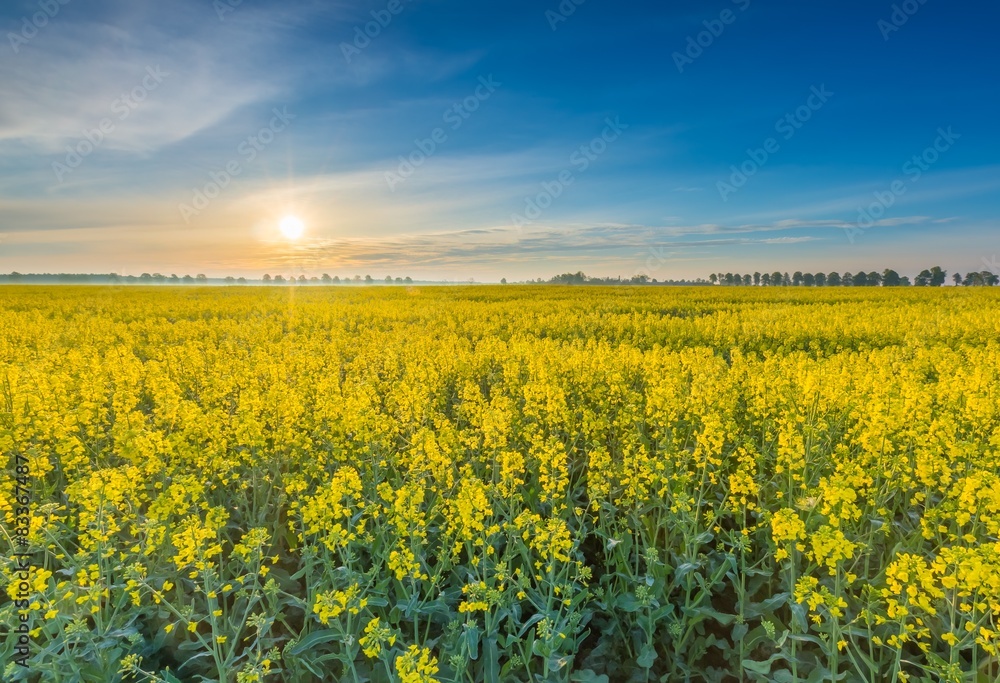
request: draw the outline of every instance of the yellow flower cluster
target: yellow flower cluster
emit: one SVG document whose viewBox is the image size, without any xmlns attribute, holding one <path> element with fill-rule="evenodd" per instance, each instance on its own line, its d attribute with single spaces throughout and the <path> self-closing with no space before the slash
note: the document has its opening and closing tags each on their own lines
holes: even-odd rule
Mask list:
<svg viewBox="0 0 1000 683">
<path fill-rule="evenodd" d="M 324 625 L 346 613 L 353 615 L 359 614 L 366 606 L 368 602 L 367 598 L 361 597 L 361 589 L 359 585 L 355 584 L 342 591 L 334 591 L 318 594 L 313 607 L 313 611 Z"/>
<path fill-rule="evenodd" d="M 399 677 L 400 683 L 437 683 L 435 676 L 439 670 L 437 660 L 427 648 L 420 648 L 414 645 L 409 648 L 406 653 L 396 657 L 396 670 Z"/>
<path fill-rule="evenodd" d="M 379 617 L 373 617 L 366 626 L 364 630 L 364 635 L 359 639 L 359 643 L 362 647 L 364 654 L 368 657 L 373 659 L 378 658 L 385 648 L 394 646 L 396 641 L 397 637 L 393 630 L 387 626 L 383 625 Z"/>
</svg>

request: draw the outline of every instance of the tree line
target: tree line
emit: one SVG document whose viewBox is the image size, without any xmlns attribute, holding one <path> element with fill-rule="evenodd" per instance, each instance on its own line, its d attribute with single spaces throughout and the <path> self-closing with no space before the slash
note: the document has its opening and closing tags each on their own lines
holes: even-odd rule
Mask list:
<svg viewBox="0 0 1000 683">
<path fill-rule="evenodd" d="M 261 281 L 266 284 L 283 284 L 287 283 L 335 285 L 342 284 L 373 284 L 377 282 L 385 284 L 413 284 L 412 277 L 397 277 L 387 276 L 382 280 L 377 280 L 370 275 L 363 276 L 356 275 L 352 278 L 346 277 L 342 279 L 338 276 L 332 276 L 325 274 L 319 277 L 291 276 L 287 279 L 281 275 L 276 275 L 264 274 Z"/>
<path fill-rule="evenodd" d="M 911 282 L 910 277 L 901 275 L 896 270 L 886 269 L 880 273 L 876 271 L 852 273 L 851 272 L 811 273 L 796 272 L 792 274 L 785 272 L 743 274 L 735 273 L 712 273 L 708 279 L 713 285 L 734 286 L 775 286 L 838 287 L 842 286 L 865 287 L 904 287 L 908 286 L 935 287 L 943 286 L 947 282 L 948 272 L 939 266 L 921 271 Z M 951 277 L 956 285 L 973 286 L 1000 286 L 1000 276 L 989 270 L 978 272 L 971 272 L 964 276 L 957 272 Z"/>
<path fill-rule="evenodd" d="M 527 282 L 532 284 L 593 285 L 700 285 L 708 284 L 705 280 L 688 281 L 684 280 L 679 281 L 669 280 L 660 281 L 645 274 L 639 274 L 630 278 L 614 277 L 591 277 L 579 270 L 575 273 L 566 273 L 554 276 L 547 282 L 541 279 Z M 506 284 L 505 279 L 501 284 Z"/>
<path fill-rule="evenodd" d="M 387 277 L 383 280 L 376 280 L 369 275 L 342 278 L 325 274 L 319 277 L 271 275 L 266 273 L 260 280 L 249 280 L 243 277 L 210 278 L 204 274 L 178 276 L 177 274 L 166 275 L 159 273 L 143 273 L 139 276 L 111 274 L 81 274 L 67 273 L 23 274 L 16 271 L 8 274 L 0 274 L 0 283 L 37 284 L 89 284 L 162 285 L 198 285 L 221 284 L 231 285 L 264 284 L 325 285 L 352 284 L 413 284 L 412 277 Z"/>
</svg>

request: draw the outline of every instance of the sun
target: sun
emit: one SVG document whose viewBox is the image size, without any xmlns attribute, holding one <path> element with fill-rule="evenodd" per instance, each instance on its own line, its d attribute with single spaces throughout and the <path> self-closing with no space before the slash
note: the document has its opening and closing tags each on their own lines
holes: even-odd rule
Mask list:
<svg viewBox="0 0 1000 683">
<path fill-rule="evenodd" d="M 290 241 L 295 241 L 302 237 L 305 231 L 305 225 L 297 216 L 287 216 L 281 220 L 279 228 L 283 236 Z"/>
</svg>

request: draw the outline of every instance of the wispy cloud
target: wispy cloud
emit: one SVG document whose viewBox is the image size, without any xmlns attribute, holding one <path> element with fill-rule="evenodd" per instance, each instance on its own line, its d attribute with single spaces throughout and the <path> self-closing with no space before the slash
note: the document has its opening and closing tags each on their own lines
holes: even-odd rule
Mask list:
<svg viewBox="0 0 1000 683">
<path fill-rule="evenodd" d="M 0 60 L 0 82 L 4 82 L 4 96 L 0 101 L 0 148 L 9 154 L 19 151 L 35 154 L 57 154 L 108 119 L 115 124 L 114 134 L 105 135 L 101 149 L 146 154 L 190 137 L 214 125 L 249 104 L 274 98 L 287 84 L 276 71 L 264 68 L 276 41 L 275 29 L 264 14 L 247 6 L 227 22 L 219 22 L 209 3 L 180 2 L 169 5 L 169 23 L 152 20 L 148 3 L 118 17 L 114 25 L 96 20 L 84 22 L 58 21 L 14 58 Z M 151 70 L 164 75 L 163 82 L 152 92 L 140 92 Z"/>
<path fill-rule="evenodd" d="M 798 244 L 822 239 L 814 236 L 765 238 L 739 237 L 693 240 L 670 240 L 668 229 L 644 226 L 605 225 L 601 226 L 546 227 L 522 232 L 506 226 L 418 235 L 402 235 L 380 238 L 316 239 L 293 245 L 271 244 L 259 254 L 250 255 L 251 260 L 263 259 L 274 266 L 313 268 L 329 264 L 397 268 L 408 265 L 421 266 L 451 267 L 459 265 L 496 263 L 528 259 L 541 260 L 569 256 L 582 263 L 613 253 L 630 257 L 652 248 L 682 251 L 733 246 Z"/>
</svg>

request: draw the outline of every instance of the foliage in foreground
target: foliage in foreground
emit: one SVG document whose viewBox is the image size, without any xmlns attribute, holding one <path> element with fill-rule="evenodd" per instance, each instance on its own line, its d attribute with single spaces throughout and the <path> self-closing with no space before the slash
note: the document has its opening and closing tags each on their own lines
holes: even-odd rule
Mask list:
<svg viewBox="0 0 1000 683">
<path fill-rule="evenodd" d="M 578 290 L 533 287 L 354 291 L 0 289 L 0 451 L 29 456 L 35 498 L 30 537 L 43 568 L 32 576 L 33 681 L 300 681 L 975 681 L 996 681 L 1000 601 L 1000 377 L 998 296 L 992 291 Z M 12 463 L 0 497 L 8 539 L 14 524 Z M 3 680 L 23 680 L 27 672 L 10 664 Z M 12 602 L 0 614 L 7 625 L 17 618 Z M 2 641 L 8 662 L 17 638 Z M 11 596 L 13 566 L 2 571 Z"/>
</svg>

